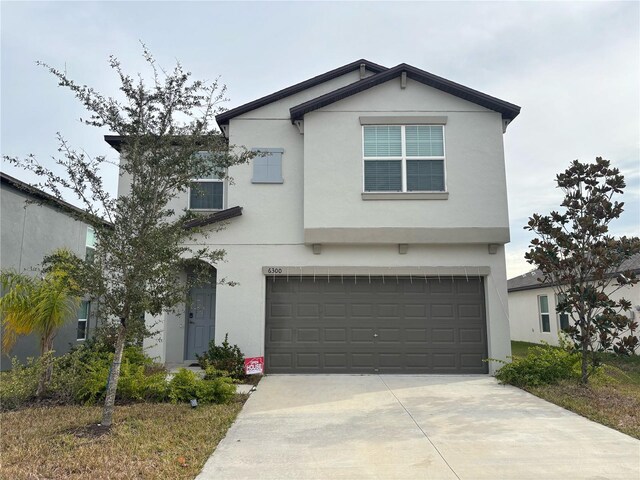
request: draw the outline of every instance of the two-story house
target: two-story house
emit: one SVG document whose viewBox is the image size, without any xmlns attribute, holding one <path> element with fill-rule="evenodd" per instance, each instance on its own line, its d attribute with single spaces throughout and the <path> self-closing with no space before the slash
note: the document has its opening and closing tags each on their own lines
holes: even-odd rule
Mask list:
<svg viewBox="0 0 640 480">
<path fill-rule="evenodd" d="M 76 219 L 73 213 L 84 213 L 80 209 L 20 180 L 2 172 L 0 178 L 0 269 L 11 270 L 32 275 L 40 275 L 39 269 L 44 257 L 59 248 L 67 248 L 82 258 L 91 254 L 96 245 L 92 227 L 85 223 Z M 54 350 L 57 355 L 68 352 L 71 347 L 87 339 L 95 327 L 95 315 L 91 315 L 92 301 L 82 300 L 76 321 L 67 322 L 59 331 L 54 340 Z M 19 337 L 16 344 L 10 352 L 3 351 L 0 357 L 0 369 L 5 370 L 11 367 L 11 357 L 17 357 L 22 363 L 29 357 L 36 357 L 40 354 L 38 336 L 34 334 L 27 336 Z"/>
<path fill-rule="evenodd" d="M 509 239 L 503 134 L 521 108 L 405 64 L 387 68 L 365 60 L 359 60 L 218 115 L 217 121 L 231 145 L 240 145 L 264 152 L 249 164 L 230 168 L 233 182 L 210 179 L 194 179 L 194 189 L 176 200 L 174 207 L 203 211 L 202 223 L 216 229 L 223 220 L 227 227 L 210 235 L 209 247 L 226 250 L 226 260 L 214 266 L 211 285 L 195 290 L 184 314 L 150 319 L 162 333 L 148 342 L 150 353 L 169 365 L 189 363 L 214 337 L 218 344 L 228 332 L 230 342 L 239 344 L 246 356 L 264 356 L 266 373 L 486 373 L 494 369 L 482 360 L 489 357 L 503 359 L 510 354 L 504 245 Z M 216 285 L 216 277 L 240 283 L 236 286 Z M 116 148 L 118 137 L 105 137 Z"/>
</svg>

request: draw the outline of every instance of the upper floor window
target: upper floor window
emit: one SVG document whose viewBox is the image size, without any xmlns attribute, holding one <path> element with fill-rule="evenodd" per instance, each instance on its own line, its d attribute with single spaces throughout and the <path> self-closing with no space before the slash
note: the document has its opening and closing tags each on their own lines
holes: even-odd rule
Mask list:
<svg viewBox="0 0 640 480">
<path fill-rule="evenodd" d="M 445 175 L 444 125 L 364 125 L 363 130 L 364 183 L 364 192 L 446 192 Z"/>
<path fill-rule="evenodd" d="M 95 246 L 96 242 L 95 237 L 95 231 L 92 226 L 88 226 L 86 231 L 85 254 L 85 259 L 90 262 L 93 261 L 95 250 Z"/>
<path fill-rule="evenodd" d="M 550 332 L 550 317 L 549 310 L 548 295 L 538 295 L 538 304 L 540 321 L 541 331 L 546 333 Z"/>
<path fill-rule="evenodd" d="M 218 210 L 223 209 L 224 197 L 224 179 L 226 175 L 226 171 L 216 168 L 211 174 L 205 177 L 195 179 L 190 183 L 189 194 L 189 209 L 194 210 Z M 211 155 L 207 152 L 200 152 L 199 155 L 205 161 L 211 161 Z"/>
</svg>

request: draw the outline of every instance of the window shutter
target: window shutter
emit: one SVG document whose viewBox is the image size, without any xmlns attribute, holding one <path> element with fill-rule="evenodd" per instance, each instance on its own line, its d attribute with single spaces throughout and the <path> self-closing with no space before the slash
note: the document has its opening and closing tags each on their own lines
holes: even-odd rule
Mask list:
<svg viewBox="0 0 640 480">
<path fill-rule="evenodd" d="M 283 149 L 270 148 L 257 148 L 252 150 L 252 151 L 261 153 L 253 159 L 253 172 L 252 183 L 283 183 L 282 168 L 282 155 L 284 151 Z"/>
</svg>

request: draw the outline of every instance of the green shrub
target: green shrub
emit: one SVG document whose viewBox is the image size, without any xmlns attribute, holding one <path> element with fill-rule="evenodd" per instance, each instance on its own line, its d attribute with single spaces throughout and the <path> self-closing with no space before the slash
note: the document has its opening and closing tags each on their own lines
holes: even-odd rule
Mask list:
<svg viewBox="0 0 640 480">
<path fill-rule="evenodd" d="M 581 358 L 579 354 L 545 344 L 541 346 L 531 347 L 526 356 L 513 358 L 511 363 L 507 363 L 497 372 L 496 377 L 500 382 L 522 387 L 530 387 L 556 383 L 561 380 L 579 377 Z"/>
<path fill-rule="evenodd" d="M 235 393 L 235 386 L 231 378 L 225 377 L 220 377 L 209 380 L 202 379 L 195 372 L 182 368 L 173 377 L 169 383 L 169 390 L 168 397 L 173 403 L 186 402 L 196 398 L 200 403 L 226 403 L 232 399 Z"/>
<path fill-rule="evenodd" d="M 230 345 L 228 341 L 228 334 L 226 334 L 224 340 L 220 346 L 215 345 L 215 341 L 212 340 L 209 345 L 209 349 L 201 355 L 197 356 L 198 361 L 202 368 L 206 370 L 207 368 L 212 367 L 216 370 L 220 370 L 228 372 L 231 377 L 235 379 L 240 379 L 244 378 L 244 356 L 237 345 Z"/>
<path fill-rule="evenodd" d="M 25 366 L 21 364 L 16 357 L 12 357 L 12 369 L 5 372 L 0 372 L 0 410 L 10 410 L 22 407 L 31 400 L 35 398 L 39 379 L 43 368 L 43 362 L 42 358 L 28 358 Z"/>
</svg>

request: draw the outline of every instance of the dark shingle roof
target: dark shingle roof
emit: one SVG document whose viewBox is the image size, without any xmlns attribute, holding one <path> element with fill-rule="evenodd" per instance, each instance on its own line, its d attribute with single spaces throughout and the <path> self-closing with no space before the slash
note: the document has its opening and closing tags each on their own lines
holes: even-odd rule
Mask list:
<svg viewBox="0 0 640 480">
<path fill-rule="evenodd" d="M 231 119 L 235 117 L 302 91 L 341 76 L 352 71 L 358 70 L 363 63 L 366 69 L 377 74 L 388 69 L 387 68 L 364 59 L 360 59 L 304 81 L 271 94 L 235 108 L 222 113 L 216 116 L 217 123 L 222 129 L 222 125 L 228 124 Z"/>
<path fill-rule="evenodd" d="M 521 107 L 464 86 L 404 63 L 385 71 L 361 80 L 291 108 L 290 112 L 292 122 L 302 119 L 305 114 L 370 88 L 381 84 L 406 73 L 407 77 L 429 86 L 495 111 L 501 113 L 504 119 L 512 120 L 519 114 Z"/>
<path fill-rule="evenodd" d="M 242 215 L 242 207 L 238 206 L 230 208 L 213 213 L 208 215 L 204 215 L 189 221 L 182 226 L 186 229 L 203 226 L 219 222 Z"/>
<path fill-rule="evenodd" d="M 508 292 L 548 287 L 550 283 L 542 283 L 537 280 L 542 277 L 540 270 L 535 270 L 516 277 L 509 279 L 507 284 Z M 621 272 L 632 271 L 636 273 L 640 273 L 640 254 L 636 254 L 625 261 L 620 266 L 613 274 Z"/>
<path fill-rule="evenodd" d="M 1 183 L 11 186 L 25 193 L 34 199 L 34 204 L 43 203 L 59 209 L 75 217 L 80 217 L 84 220 L 94 219 L 95 222 L 103 223 L 109 225 L 110 223 L 99 217 L 92 215 L 86 211 L 78 207 L 59 199 L 52 195 L 40 189 L 7 174 L 3 172 L 0 172 Z"/>
</svg>

